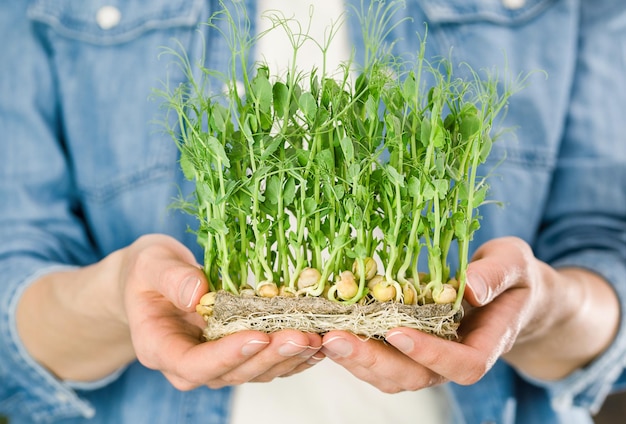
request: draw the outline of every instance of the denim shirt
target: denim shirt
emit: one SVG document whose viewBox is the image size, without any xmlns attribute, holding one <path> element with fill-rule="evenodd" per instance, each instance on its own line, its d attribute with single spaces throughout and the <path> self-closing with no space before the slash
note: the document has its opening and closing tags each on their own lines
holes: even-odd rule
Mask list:
<svg viewBox="0 0 626 424">
<path fill-rule="evenodd" d="M 179 171 L 176 145 L 157 123 L 166 118 L 152 89 L 180 83 L 185 78 L 169 57 L 159 55 L 164 46 L 174 47 L 177 39 L 193 61 L 205 58 L 207 66 L 225 72 L 230 57 L 224 41 L 202 24 L 220 7 L 216 0 L 36 0 L 0 2 L 0 208 L 0 414 L 8 415 L 12 423 L 54 422 L 127 423 L 228 423 L 231 389 L 177 392 L 160 373 L 134 363 L 102 380 L 88 383 L 59 381 L 31 358 L 16 333 L 15 308 L 25 288 L 43 274 L 62 268 L 89 265 L 147 233 L 165 233 L 176 237 L 202 257 L 194 237 L 185 230 L 195 224 L 191 218 L 167 208 L 180 191 L 192 190 Z M 556 267 L 579 266 L 600 274 L 613 285 L 622 305 L 626 305 L 626 127 L 623 115 L 626 106 L 626 4 L 621 0 L 409 0 L 395 18 L 399 23 L 389 35 L 398 53 L 415 52 L 428 24 L 428 58 L 450 57 L 455 64 L 467 63 L 474 69 L 496 69 L 503 78 L 532 72 L 526 88 L 511 98 L 502 127 L 516 130 L 501 137 L 482 173 L 491 173 L 491 197 L 504 205 L 488 204 L 481 209 L 482 227 L 474 238 L 472 250 L 490 238 L 513 235 L 530 242 L 537 257 Z M 619 380 L 626 361 L 626 330 L 623 322 L 613 344 L 593 362 L 559 382 L 533 381 L 499 360 L 482 380 L 471 386 L 448 385 L 456 423 L 591 423 L 590 415 Z M 359 27 L 349 22 L 357 57 L 363 57 Z"/>
</svg>

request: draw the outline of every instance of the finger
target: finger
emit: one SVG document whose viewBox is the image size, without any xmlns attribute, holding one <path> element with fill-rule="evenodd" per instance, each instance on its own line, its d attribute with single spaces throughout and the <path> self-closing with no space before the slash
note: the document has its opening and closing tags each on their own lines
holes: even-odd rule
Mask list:
<svg viewBox="0 0 626 424">
<path fill-rule="evenodd" d="M 208 284 L 205 276 L 190 250 L 171 237 L 154 235 L 139 240 L 133 247 L 134 256 L 128 278 L 144 283 L 140 284 L 135 295 L 151 291 L 155 291 L 164 296 L 179 309 L 189 312 L 195 311 L 195 306 L 199 301 L 200 297 L 208 291 Z"/>
<path fill-rule="evenodd" d="M 386 393 L 395 393 L 406 390 L 417 390 L 431 385 L 441 379 L 433 373 L 415 362 L 395 348 L 377 340 L 362 340 L 350 333 L 335 331 L 329 333 L 324 337 L 322 352 L 331 359 L 345 368 L 358 378 L 371 384 Z"/>
<path fill-rule="evenodd" d="M 405 328 L 397 328 L 389 331 L 386 338 L 388 342 L 413 361 L 450 381 L 465 385 L 473 384 L 483 377 L 501 355 L 510 349 L 515 338 L 515 331 L 503 320 L 498 318 L 497 311 L 488 311 L 481 309 L 474 309 L 471 317 L 466 317 L 462 327 L 466 326 L 460 333 L 461 341 L 450 341 L 417 330 Z"/>
<path fill-rule="evenodd" d="M 189 336 L 181 335 L 174 340 L 163 341 L 167 344 L 160 355 L 156 355 L 156 362 L 146 365 L 152 368 L 161 370 L 166 377 L 180 390 L 189 390 L 204 385 L 217 388 L 232 384 L 228 376 L 231 372 L 249 361 L 271 344 L 268 334 L 252 331 L 242 331 L 215 341 L 201 343 Z M 248 381 L 255 377 L 258 372 L 246 373 L 240 370 L 241 382 Z"/>
<path fill-rule="evenodd" d="M 279 354 L 287 358 L 293 357 L 298 359 L 294 361 L 284 361 L 271 368 L 266 372 L 256 377 L 253 381 L 270 381 L 277 377 L 283 377 L 296 374 L 305 370 L 311 367 L 323 359 L 324 355 L 319 352 L 321 348 L 321 336 L 311 333 L 302 333 L 309 338 L 307 347 L 302 345 L 298 345 L 290 339 L 284 345 L 279 348 Z"/>
<path fill-rule="evenodd" d="M 291 371 L 287 373 L 280 376 L 281 377 L 288 377 L 299 373 L 311 368 L 321 362 L 326 358 L 324 354 L 318 351 L 303 363 L 299 365 Z"/>
<path fill-rule="evenodd" d="M 293 372 L 296 368 L 304 366 L 310 357 L 316 353 L 321 347 L 321 336 L 292 330 L 283 330 L 269 335 L 270 339 L 269 346 L 244 363 L 224 374 L 220 378 L 221 384 L 235 385 L 250 381 L 265 382 L 270 381 L 277 377 Z"/>
<path fill-rule="evenodd" d="M 491 302 L 495 298 L 505 291 L 527 280 L 528 266 L 534 256 L 530 248 L 523 240 L 512 237 L 507 237 L 489 241 L 478 248 L 467 270 L 467 289 L 465 293 L 465 299 L 473 306 L 481 306 Z"/>
</svg>

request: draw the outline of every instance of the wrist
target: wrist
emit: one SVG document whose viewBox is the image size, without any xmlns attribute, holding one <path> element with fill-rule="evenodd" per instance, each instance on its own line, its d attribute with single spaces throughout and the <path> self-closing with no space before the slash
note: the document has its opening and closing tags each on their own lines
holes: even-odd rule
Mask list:
<svg viewBox="0 0 626 424">
<path fill-rule="evenodd" d="M 503 357 L 523 372 L 533 377 L 548 380 L 557 380 L 586 365 L 599 355 L 609 346 L 616 334 L 619 320 L 619 303 L 611 287 L 600 277 L 586 270 L 573 268 L 556 270 L 544 264 L 544 269 L 539 280 L 540 294 L 533 299 L 544 299 L 538 302 L 531 320 L 522 330 L 513 348 Z"/>
<path fill-rule="evenodd" d="M 120 305 L 116 305 L 119 294 L 117 280 L 110 265 L 115 258 L 110 257 L 100 263 L 84 268 L 51 273 L 34 282 L 25 292 L 20 300 L 17 311 L 17 323 L 18 331 L 25 347 L 34 358 L 59 378 L 78 381 L 92 381 L 104 377 L 133 360 L 134 356 L 128 328 L 124 321 Z"/>
</svg>

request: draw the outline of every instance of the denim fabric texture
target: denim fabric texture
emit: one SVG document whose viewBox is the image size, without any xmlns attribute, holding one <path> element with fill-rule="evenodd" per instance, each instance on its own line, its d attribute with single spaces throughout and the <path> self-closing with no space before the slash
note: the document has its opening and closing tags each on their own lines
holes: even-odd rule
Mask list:
<svg viewBox="0 0 626 424">
<path fill-rule="evenodd" d="M 13 423 L 228 423 L 231 389 L 177 392 L 161 374 L 135 363 L 98 382 L 80 384 L 56 379 L 29 356 L 16 333 L 15 310 L 21 294 L 33 280 L 56 269 L 88 265 L 148 233 L 165 233 L 178 238 L 202 258 L 194 236 L 185 230 L 196 223 L 189 217 L 168 208 L 174 198 L 193 189 L 180 173 L 176 145 L 157 123 L 166 118 L 152 89 L 185 81 L 171 56 L 160 55 L 164 46 L 175 47 L 176 39 L 194 61 L 204 57 L 208 67 L 226 72 L 229 56 L 225 42 L 203 24 L 219 6 L 216 0 L 36 0 L 0 2 L 0 195 L 0 414 L 8 415 Z M 482 227 L 473 240 L 473 249 L 491 238 L 513 235 L 528 241 L 538 257 L 554 266 L 582 266 L 601 275 L 613 284 L 622 304 L 626 306 L 626 125 L 622 114 L 626 108 L 626 4 L 621 0 L 408 0 L 396 19 L 403 20 L 389 35 L 398 53 L 415 53 L 428 25 L 427 58 L 449 57 L 454 64 L 466 63 L 476 70 L 493 69 L 504 79 L 531 72 L 527 87 L 512 97 L 501 126 L 515 130 L 502 134 L 481 174 L 490 174 L 491 196 L 503 205 L 487 204 L 481 209 Z M 471 386 L 448 385 L 457 424 L 491 423 L 510 424 L 592 423 L 590 416 L 614 385 L 626 382 L 620 376 L 626 362 L 626 316 L 612 346 L 592 363 L 559 382 L 538 381 L 520 374 L 500 360 L 480 382 Z M 360 28 L 349 20 L 357 58 L 363 57 Z M 461 76 L 468 70 L 460 65 L 455 71 Z M 255 2 L 248 1 L 251 17 Z"/>
</svg>

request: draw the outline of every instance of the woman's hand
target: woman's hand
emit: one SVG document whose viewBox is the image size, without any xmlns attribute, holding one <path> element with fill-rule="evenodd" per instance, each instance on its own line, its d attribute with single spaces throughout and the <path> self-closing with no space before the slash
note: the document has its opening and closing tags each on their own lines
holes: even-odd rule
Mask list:
<svg viewBox="0 0 626 424">
<path fill-rule="evenodd" d="M 448 341 L 412 329 L 398 328 L 389 331 L 384 342 L 372 340 L 364 341 L 346 332 L 331 332 L 324 336 L 322 352 L 363 380 L 386 392 L 420 389 L 447 381 L 453 381 L 460 384 L 471 384 L 479 380 L 501 356 L 524 373 L 540 379 L 559 379 L 591 361 L 610 344 L 617 330 L 619 315 L 619 305 L 613 291 L 607 283 L 595 274 L 579 269 L 556 270 L 535 258 L 527 244 L 517 238 L 500 238 L 487 243 L 477 251 L 468 269 L 468 286 L 465 294 L 466 312 L 459 330 L 460 341 Z"/>
<path fill-rule="evenodd" d="M 120 281 L 124 287 L 124 305 L 135 351 L 139 360 L 148 367 L 159 370 L 179 389 L 190 389 L 203 385 L 215 388 L 252 381 L 269 381 L 276 377 L 290 374 L 310 367 L 307 361 L 321 348 L 321 336 L 287 330 L 268 335 L 260 332 L 247 331 L 238 333 L 213 342 L 202 342 L 202 328 L 206 325 L 194 309 L 201 296 L 208 291 L 208 286 L 200 267 L 187 249 L 173 239 L 162 236 L 149 236 L 141 239 L 129 248 L 122 270 Z"/>
<path fill-rule="evenodd" d="M 251 381 L 268 381 L 278 376 L 292 374 L 307 368 L 323 355 L 316 355 L 321 345 L 321 337 L 294 331 L 284 331 L 269 335 L 260 332 L 246 331 L 212 342 L 202 342 L 202 328 L 206 324 L 195 311 L 195 305 L 208 288 L 204 275 L 190 251 L 174 239 L 160 235 L 149 235 L 141 238 L 128 247 L 115 252 L 100 262 L 89 267 L 46 275 L 27 289 L 18 306 L 18 329 L 26 347 L 35 358 L 60 378 L 81 381 L 90 381 L 103 377 L 137 358 L 145 366 L 161 371 L 177 388 L 185 390 L 204 385 L 214 388 Z"/>
</svg>

